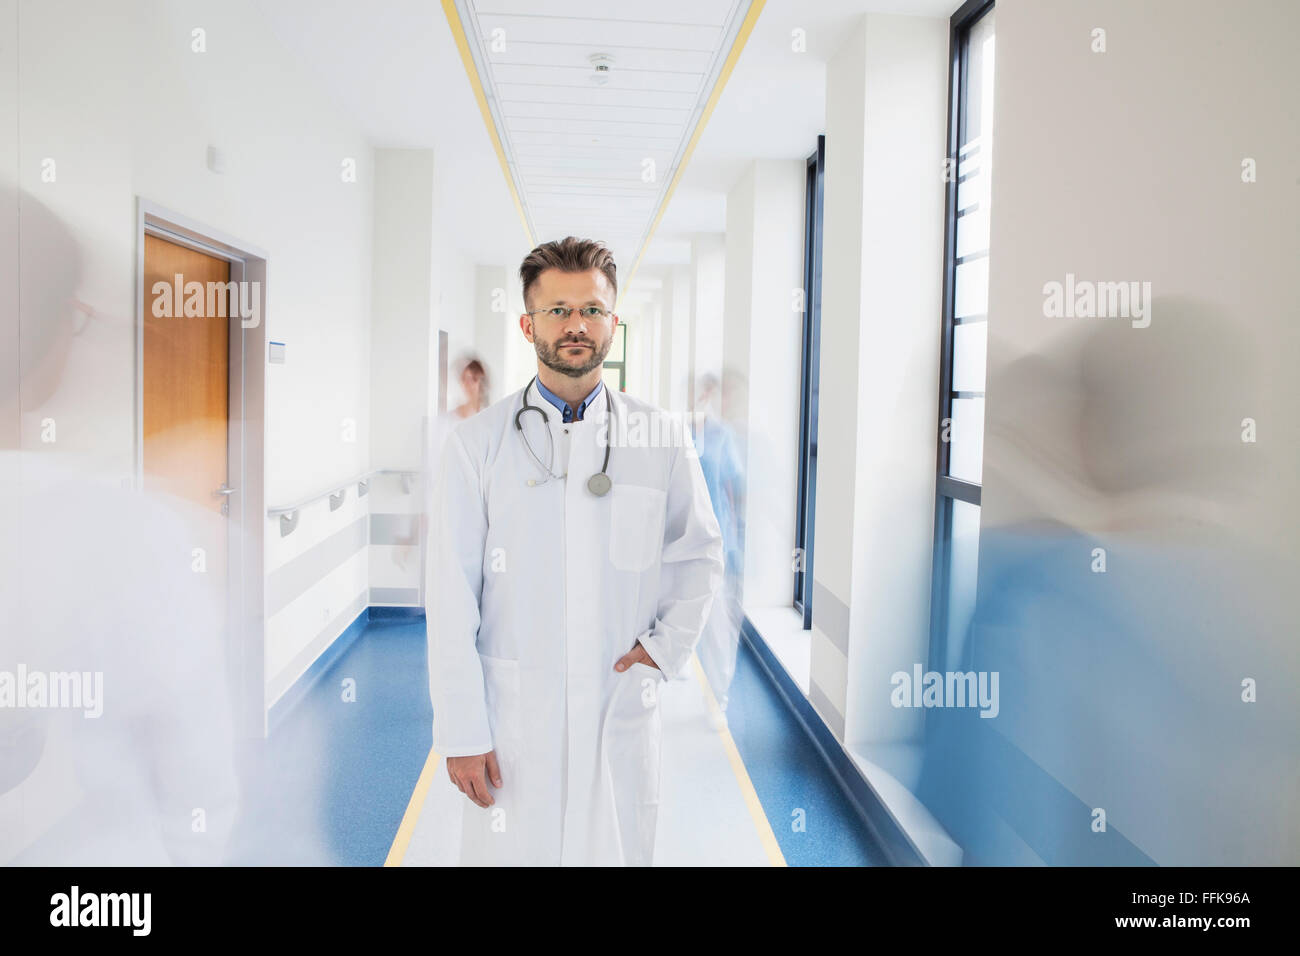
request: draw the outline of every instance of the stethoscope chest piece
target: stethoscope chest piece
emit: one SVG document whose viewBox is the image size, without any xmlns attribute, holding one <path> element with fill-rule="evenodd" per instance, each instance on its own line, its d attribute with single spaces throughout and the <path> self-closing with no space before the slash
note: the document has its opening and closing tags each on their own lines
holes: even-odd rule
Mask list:
<svg viewBox="0 0 1300 956">
<path fill-rule="evenodd" d="M 592 475 L 588 480 L 587 485 L 590 492 L 598 497 L 602 497 L 608 493 L 612 486 L 612 481 L 603 471 Z"/>
</svg>

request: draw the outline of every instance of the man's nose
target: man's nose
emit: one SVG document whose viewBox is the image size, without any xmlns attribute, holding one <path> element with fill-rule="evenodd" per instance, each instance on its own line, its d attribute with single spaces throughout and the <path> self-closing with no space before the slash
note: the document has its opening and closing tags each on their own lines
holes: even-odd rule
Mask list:
<svg viewBox="0 0 1300 956">
<path fill-rule="evenodd" d="M 570 335 L 581 335 L 585 336 L 586 330 L 586 320 L 577 309 L 570 311 L 568 317 L 566 318 L 564 331 Z"/>
</svg>

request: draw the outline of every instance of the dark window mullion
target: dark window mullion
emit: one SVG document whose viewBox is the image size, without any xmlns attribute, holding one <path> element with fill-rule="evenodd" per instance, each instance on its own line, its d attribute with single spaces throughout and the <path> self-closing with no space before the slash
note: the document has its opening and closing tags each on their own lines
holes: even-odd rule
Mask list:
<svg viewBox="0 0 1300 956">
<path fill-rule="evenodd" d="M 796 530 L 796 547 L 802 550 L 802 569 L 795 571 L 793 605 L 802 614 L 804 630 L 811 627 L 818 427 L 821 278 L 822 266 L 822 232 L 825 155 L 825 136 L 818 136 L 817 150 L 808 157 L 805 212 L 805 294 L 801 350 L 801 395 Z"/>
<path fill-rule="evenodd" d="M 935 666 L 946 659 L 951 562 L 953 501 L 959 500 L 979 506 L 982 495 L 980 485 L 949 477 L 951 442 L 942 440 L 941 435 L 950 434 L 944 423 L 951 421 L 953 400 L 968 393 L 953 390 L 954 331 L 957 325 L 985 321 L 986 315 L 959 317 L 955 316 L 956 270 L 959 261 L 971 261 L 973 255 L 957 259 L 956 236 L 958 219 L 975 211 L 977 207 L 964 211 L 959 209 L 958 186 L 979 170 L 962 175 L 961 167 L 979 151 L 979 145 L 964 151 L 969 29 L 993 4 L 992 0 L 967 0 L 950 19 L 948 126 L 948 155 L 958 174 L 946 182 L 940 381 L 939 386 L 939 431 L 937 435 L 937 470 L 935 516 L 935 538 L 931 600 L 930 662 Z"/>
<path fill-rule="evenodd" d="M 959 500 L 980 507 L 982 496 L 982 485 L 949 476 L 939 476 L 937 480 L 937 491 L 940 496 Z"/>
</svg>

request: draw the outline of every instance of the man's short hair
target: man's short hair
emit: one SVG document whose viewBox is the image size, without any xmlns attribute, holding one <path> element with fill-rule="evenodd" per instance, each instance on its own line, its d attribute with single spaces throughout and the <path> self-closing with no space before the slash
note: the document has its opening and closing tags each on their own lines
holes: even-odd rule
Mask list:
<svg viewBox="0 0 1300 956">
<path fill-rule="evenodd" d="M 608 280 L 612 294 L 617 295 L 616 265 L 612 253 L 602 242 L 569 236 L 561 240 L 544 243 L 533 249 L 524 259 L 519 270 L 525 307 L 528 308 L 530 291 L 543 271 L 550 269 L 557 269 L 564 272 L 577 273 L 599 269 Z"/>
</svg>

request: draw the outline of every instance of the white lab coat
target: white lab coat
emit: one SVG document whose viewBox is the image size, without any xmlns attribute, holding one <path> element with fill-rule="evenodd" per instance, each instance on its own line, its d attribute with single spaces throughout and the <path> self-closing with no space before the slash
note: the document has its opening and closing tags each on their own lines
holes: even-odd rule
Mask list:
<svg viewBox="0 0 1300 956">
<path fill-rule="evenodd" d="M 613 447 L 608 468 L 614 487 L 602 498 L 589 492 L 586 480 L 601 468 L 607 407 L 604 389 L 582 420 L 565 426 L 558 411 L 530 387 L 529 402 L 547 413 L 549 425 L 531 410 L 519 419 L 540 459 L 548 459 L 547 427 L 556 445 L 552 472 L 570 477 L 530 487 L 527 480 L 545 477 L 514 428 L 522 389 L 454 427 L 445 445 L 433 502 L 428 613 L 430 686 L 434 712 L 433 747 L 443 758 L 496 752 L 504 784 L 488 809 L 464 803 L 461 865 L 648 865 L 652 858 L 659 793 L 660 692 L 664 680 L 683 675 L 723 577 L 722 540 L 700 467 L 692 447 Z M 662 414 L 647 403 L 612 392 L 615 416 Z M 612 666 L 640 640 L 660 669 L 638 663 L 620 674 Z"/>
</svg>

